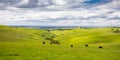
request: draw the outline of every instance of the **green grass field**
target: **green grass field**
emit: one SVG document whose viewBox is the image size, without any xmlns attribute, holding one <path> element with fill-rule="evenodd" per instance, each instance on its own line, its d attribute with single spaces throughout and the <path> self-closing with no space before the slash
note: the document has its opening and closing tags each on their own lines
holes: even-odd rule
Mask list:
<svg viewBox="0 0 120 60">
<path fill-rule="evenodd" d="M 93 28 L 89 29 L 79 28 L 75 28 L 71 30 L 52 30 L 49 32 L 45 30 L 39 29 L 35 29 L 19 28 L 3 26 L 0 26 L 0 60 L 120 60 L 120 33 L 112 33 L 114 32 L 110 29 L 117 29 L 115 28 Z M 50 44 L 50 40 L 45 39 L 48 38 L 49 38 L 53 37 L 54 35 L 54 38 L 51 38 L 55 41 L 59 41 L 60 44 Z M 102 46 L 104 48 L 98 48 L 98 46 Z M 71 48 L 71 43 L 74 46 L 72 47 Z M 85 46 L 85 44 L 88 44 L 88 46 Z M 45 44 L 42 43 L 45 42 Z"/>
</svg>

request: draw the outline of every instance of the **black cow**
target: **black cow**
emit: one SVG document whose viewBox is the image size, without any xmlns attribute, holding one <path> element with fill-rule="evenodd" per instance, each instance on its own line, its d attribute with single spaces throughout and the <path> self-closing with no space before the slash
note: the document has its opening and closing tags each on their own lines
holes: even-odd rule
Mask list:
<svg viewBox="0 0 120 60">
<path fill-rule="evenodd" d="M 45 42 L 42 43 L 45 44 Z"/>
<path fill-rule="evenodd" d="M 73 45 L 71 43 L 71 47 L 73 47 Z"/>
<path fill-rule="evenodd" d="M 86 44 L 85 47 L 86 45 L 86 47 L 90 45 Z"/>
<path fill-rule="evenodd" d="M 101 46 L 99 46 L 99 48 L 104 48 Z"/>
</svg>

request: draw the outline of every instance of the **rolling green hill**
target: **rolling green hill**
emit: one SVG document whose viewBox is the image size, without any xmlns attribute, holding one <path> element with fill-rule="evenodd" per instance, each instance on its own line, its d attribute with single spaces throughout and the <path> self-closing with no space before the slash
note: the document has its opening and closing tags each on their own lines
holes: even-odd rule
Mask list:
<svg viewBox="0 0 120 60">
<path fill-rule="evenodd" d="M 77 28 L 72 30 L 62 31 L 55 30 L 52 32 L 60 37 L 55 38 L 57 39 L 56 40 L 62 41 L 60 42 L 67 44 L 65 43 L 70 44 L 81 44 L 81 43 L 85 44 L 89 44 L 102 43 L 120 43 L 120 34 L 118 33 L 113 33 L 112 29 L 111 31 L 112 28 L 97 28 L 83 29 L 81 29 Z"/>
<path fill-rule="evenodd" d="M 116 30 L 116 28 L 92 28 L 88 29 L 80 28 L 75 28 L 71 30 L 51 30 L 50 32 L 46 30 L 38 29 L 32 29 L 22 28 L 16 27 L 0 26 L 0 60 L 120 60 L 120 33 L 113 33 L 112 29 Z M 50 44 L 52 39 L 53 42 L 54 41 L 57 41 L 61 44 Z M 104 48 L 99 48 L 99 46 L 101 46 Z M 85 46 L 85 44 L 88 44 L 88 46 Z M 70 46 L 73 45 L 73 47 Z M 45 42 L 44 44 L 42 43 Z"/>
<path fill-rule="evenodd" d="M 10 27 L 4 26 L 0 26 L 0 41 L 7 42 L 27 42 L 25 41 L 30 42 L 37 42 L 46 41 L 45 38 L 46 37 L 50 37 L 53 35 L 51 34 L 47 31 L 43 30 L 31 29 L 20 28 Z M 46 35 L 44 37 L 41 35 Z"/>
</svg>

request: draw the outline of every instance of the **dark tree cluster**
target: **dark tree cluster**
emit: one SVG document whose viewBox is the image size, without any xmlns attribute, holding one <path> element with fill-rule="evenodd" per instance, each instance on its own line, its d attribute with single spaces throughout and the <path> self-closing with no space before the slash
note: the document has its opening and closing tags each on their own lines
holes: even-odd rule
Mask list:
<svg viewBox="0 0 120 60">
<path fill-rule="evenodd" d="M 112 33 L 120 33 L 120 30 L 118 29 L 110 29 L 114 32 Z"/>
<path fill-rule="evenodd" d="M 52 41 L 51 39 L 50 44 L 60 44 L 59 41 L 53 40 Z"/>
<path fill-rule="evenodd" d="M 46 38 L 45 39 L 50 41 L 50 44 L 60 44 L 60 42 L 55 40 L 54 41 L 55 36 L 50 36 L 52 37 Z"/>
<path fill-rule="evenodd" d="M 44 38 L 47 40 L 53 40 L 53 38 Z"/>
</svg>

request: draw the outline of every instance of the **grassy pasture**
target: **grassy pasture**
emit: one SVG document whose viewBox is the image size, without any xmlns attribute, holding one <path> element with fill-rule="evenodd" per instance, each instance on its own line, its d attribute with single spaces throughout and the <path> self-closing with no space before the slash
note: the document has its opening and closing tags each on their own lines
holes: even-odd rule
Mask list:
<svg viewBox="0 0 120 60">
<path fill-rule="evenodd" d="M 0 60 L 120 60 L 120 34 L 118 33 L 113 33 L 111 30 L 111 28 L 95 28 L 89 29 L 77 28 L 70 30 L 63 30 L 65 31 L 58 30 L 54 30 L 50 32 L 46 31 L 47 30 L 37 29 L 33 29 L 19 28 L 15 28 L 4 26 L 0 26 Z M 53 36 L 56 36 L 52 39 L 59 41 L 61 43 L 59 44 L 53 44 L 51 45 L 49 40 L 44 39 L 47 38 L 49 38 Z M 98 48 L 98 46 L 102 46 L 104 48 Z M 70 47 L 71 43 L 73 46 L 74 47 Z M 43 42 L 47 42 L 45 44 L 41 43 Z M 85 46 L 85 44 L 88 44 L 88 46 Z"/>
</svg>

